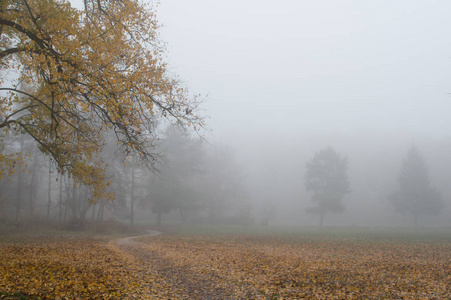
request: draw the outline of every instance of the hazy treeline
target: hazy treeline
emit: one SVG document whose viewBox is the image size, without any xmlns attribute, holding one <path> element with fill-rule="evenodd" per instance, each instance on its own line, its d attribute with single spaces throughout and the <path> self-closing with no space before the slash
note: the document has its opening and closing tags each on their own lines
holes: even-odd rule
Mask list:
<svg viewBox="0 0 451 300">
<path fill-rule="evenodd" d="M 39 152 L 35 142 L 25 136 L 5 140 L 6 148 L 9 152 L 19 151 L 26 155 L 26 164 L 21 171 L 0 181 L 0 221 L 17 224 L 29 221 L 41 220 L 69 222 L 76 226 L 83 226 L 85 221 L 90 220 L 99 221 L 114 218 L 134 224 L 137 212 L 141 221 L 161 223 L 162 216 L 174 211 L 182 222 L 236 222 L 244 224 L 249 220 L 249 207 L 241 169 L 235 161 L 233 155 L 227 147 L 210 144 L 198 136 L 193 137 L 181 127 L 169 126 L 162 134 L 162 139 L 155 150 L 159 157 L 154 163 L 158 172 L 151 171 L 134 157 L 117 155 L 114 139 L 108 139 L 101 159 L 108 163 L 107 174 L 110 181 L 109 189 L 115 196 L 115 201 L 98 200 L 94 199 L 91 187 L 74 183 L 68 175 L 57 172 L 51 159 Z"/>
<path fill-rule="evenodd" d="M 0 196 L 0 222 L 18 224 L 35 220 L 69 222 L 81 228 L 87 220 L 119 219 L 132 224 L 139 222 L 187 222 L 204 223 L 317 225 L 332 225 L 357 226 L 384 225 L 407 226 L 413 224 L 428 226 L 450 226 L 450 198 L 451 140 L 445 138 L 447 121 L 443 90 L 449 83 L 440 81 L 448 68 L 427 71 L 426 65 L 416 65 L 415 72 L 397 73 L 412 68 L 411 62 L 401 59 L 393 60 L 377 47 L 361 53 L 379 52 L 378 62 L 362 57 L 357 63 L 350 60 L 346 65 L 363 67 L 362 62 L 391 67 L 375 73 L 359 67 L 344 74 L 342 69 L 318 56 L 318 49 L 334 50 L 330 54 L 343 59 L 342 51 L 335 47 L 313 47 L 302 56 L 297 52 L 283 63 L 269 64 L 262 70 L 255 53 L 242 56 L 243 47 L 228 50 L 226 57 L 233 52 L 239 60 L 223 60 L 216 50 L 212 66 L 222 74 L 213 77 L 203 70 L 200 82 L 213 91 L 211 110 L 216 129 L 226 128 L 231 136 L 219 135 L 207 142 L 189 133 L 187 128 L 199 134 L 207 127 L 202 96 L 191 92 L 171 69 L 160 33 L 156 7 L 135 1 L 85 0 L 78 9 L 63 1 L 9 0 L 0 3 Z M 304 41 L 293 37 L 317 36 L 302 23 L 285 41 Z M 419 137 L 411 132 L 396 134 L 390 128 L 408 128 L 412 131 L 442 134 L 442 137 Z M 276 46 L 274 54 L 280 50 L 280 41 L 265 31 L 264 38 Z M 327 30 L 311 41 L 334 41 Z M 338 43 L 345 46 L 354 51 L 352 40 L 344 39 Z M 241 77 L 236 75 L 236 62 L 243 58 Z M 254 34 L 242 37 L 258 47 Z M 406 57 L 404 50 L 418 47 L 399 47 L 399 58 Z M 392 27 L 373 36 L 393 35 Z M 428 62 L 432 52 L 420 51 L 423 58 Z M 437 30 L 443 27 L 440 22 L 428 25 Z M 365 132 L 365 128 L 379 128 L 379 132 Z M 423 101 L 431 96 L 433 90 L 437 100 Z M 389 53 L 393 54 L 392 42 L 387 42 Z M 430 50 L 447 48 L 431 44 Z M 208 38 L 204 46 L 215 45 Z M 271 13 L 276 8 L 272 5 L 267 7 Z M 402 4 L 396 11 L 405 12 Z M 307 67 L 298 64 L 302 58 Z M 305 42 L 297 46 L 305 50 Z M 347 8 L 340 12 L 347 16 Z M 118 28 L 117 20 L 124 20 Z"/>
<path fill-rule="evenodd" d="M 390 200 L 391 195 L 399 189 L 398 181 L 402 165 L 411 147 L 416 147 L 422 156 L 427 167 L 431 187 L 436 189 L 441 195 L 444 206 L 439 215 L 422 216 L 419 225 L 426 226 L 451 226 L 451 188 L 449 184 L 451 165 L 451 139 L 440 137 L 420 137 L 402 133 L 338 133 L 334 134 L 313 132 L 273 134 L 269 132 L 264 134 L 255 134 L 251 140 L 239 137 L 229 137 L 234 143 L 241 146 L 236 153 L 239 161 L 246 165 L 247 185 L 256 206 L 260 203 L 274 203 L 277 209 L 274 221 L 279 224 L 318 225 L 318 216 L 307 212 L 313 204 L 312 200 L 313 193 L 308 191 L 305 186 L 306 165 L 318 151 L 330 146 L 348 161 L 347 173 L 350 185 L 350 192 L 342 198 L 345 208 L 342 213 L 327 215 L 324 225 L 365 226 L 413 226 L 412 216 L 396 212 Z"/>
<path fill-rule="evenodd" d="M 227 140 L 227 145 L 214 141 L 208 142 L 177 127 L 172 126 L 165 129 L 162 134 L 163 138 L 158 147 L 161 159 L 157 164 L 159 172 L 154 173 L 136 163 L 130 157 L 126 160 L 115 154 L 113 139 L 108 146 L 103 158 L 108 164 L 107 174 L 111 181 L 110 189 L 116 196 L 114 201 L 90 202 L 92 196 L 89 187 L 74 184 L 69 177 L 56 171 L 48 157 L 38 151 L 34 142 L 23 136 L 6 140 L 7 150 L 28 153 L 26 170 L 0 182 L 0 217 L 3 222 L 19 223 L 31 220 L 74 221 L 117 219 L 132 223 L 141 222 L 174 222 L 248 224 L 273 224 L 318 225 L 318 217 L 312 211 L 314 193 L 306 188 L 306 165 L 319 151 L 330 146 L 347 161 L 346 175 L 349 182 L 349 191 L 344 193 L 339 211 L 325 215 L 323 225 L 366 226 L 413 226 L 412 216 L 397 210 L 390 198 L 399 188 L 399 178 L 402 166 L 411 147 L 415 146 L 422 157 L 427 168 L 428 182 L 439 194 L 444 206 L 438 215 L 420 215 L 418 223 L 423 226 L 449 226 L 451 222 L 450 215 L 450 200 L 451 190 L 448 181 L 451 164 L 451 140 L 437 138 L 411 139 L 393 135 L 351 136 L 332 136 L 317 134 L 291 136 L 287 134 L 273 137 L 254 136 L 242 141 L 239 136 Z"/>
</svg>

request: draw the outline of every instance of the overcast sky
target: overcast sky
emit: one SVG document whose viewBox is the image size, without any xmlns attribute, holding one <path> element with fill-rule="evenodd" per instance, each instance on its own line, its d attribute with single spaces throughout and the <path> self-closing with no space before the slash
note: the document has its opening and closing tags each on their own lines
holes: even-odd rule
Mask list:
<svg viewBox="0 0 451 300">
<path fill-rule="evenodd" d="M 273 1 L 257 0 L 161 0 L 158 10 L 158 18 L 162 24 L 162 39 L 167 42 L 168 56 L 172 71 L 180 75 L 193 92 L 208 95 L 204 113 L 210 116 L 209 127 L 217 137 L 238 133 L 244 136 L 255 132 L 290 133 L 352 134 L 366 132 L 384 132 L 441 137 L 451 137 L 451 1 L 439 0 L 321 0 L 317 1 L 285 0 Z M 83 3 L 79 0 L 72 0 L 72 3 Z"/>
<path fill-rule="evenodd" d="M 451 1 L 389 1 L 377 0 L 367 1 L 337 0 L 307 1 L 281 0 L 277 1 L 233 0 L 224 1 L 204 0 L 161 0 L 157 14 L 163 26 L 162 37 L 168 44 L 170 64 L 194 92 L 208 95 L 207 114 L 211 116 L 209 123 L 215 135 L 233 132 L 247 134 L 257 131 L 343 133 L 369 131 L 407 132 L 449 137 L 451 121 Z"/>
</svg>

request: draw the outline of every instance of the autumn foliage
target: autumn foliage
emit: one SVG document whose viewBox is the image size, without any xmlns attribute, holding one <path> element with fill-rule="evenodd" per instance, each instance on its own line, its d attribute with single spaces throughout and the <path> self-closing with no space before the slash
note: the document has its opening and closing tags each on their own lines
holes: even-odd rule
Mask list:
<svg viewBox="0 0 451 300">
<path fill-rule="evenodd" d="M 195 113 L 200 102 L 166 69 L 164 45 L 158 38 L 158 24 L 153 8 L 146 6 L 135 0 L 105 1 L 85 1 L 85 10 L 74 9 L 66 0 L 2 0 L 0 7 L 0 135 L 27 134 L 36 141 L 41 151 L 52 158 L 60 172 L 68 172 L 76 182 L 93 187 L 93 198 L 108 198 L 106 191 L 108 180 L 105 174 L 106 163 L 101 158 L 106 133 L 114 135 L 120 152 L 126 156 L 134 154 L 151 168 L 155 162 L 155 142 L 157 138 L 156 126 L 158 122 L 169 122 L 198 129 L 203 125 L 203 119 Z M 0 151 L 0 177 L 8 172 L 10 154 Z"/>
</svg>

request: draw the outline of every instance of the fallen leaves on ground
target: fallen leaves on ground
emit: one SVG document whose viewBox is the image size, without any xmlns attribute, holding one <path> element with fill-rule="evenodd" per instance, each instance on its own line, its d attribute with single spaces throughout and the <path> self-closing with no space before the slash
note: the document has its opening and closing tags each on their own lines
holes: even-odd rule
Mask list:
<svg viewBox="0 0 451 300">
<path fill-rule="evenodd" d="M 200 299 L 431 299 L 451 299 L 451 244 L 447 242 L 413 242 L 329 239 L 308 239 L 272 237 L 252 237 L 224 235 L 222 236 L 163 236 L 143 240 L 146 244 L 142 251 L 158 253 L 164 260 L 171 262 L 174 271 L 179 269 L 190 275 L 186 279 L 198 283 L 200 278 L 209 281 L 212 288 L 233 291 L 231 295 L 222 298 L 213 294 Z"/>
<path fill-rule="evenodd" d="M 16 244 L 10 243 L 0 246 L 0 292 L 9 295 L 19 294 L 40 299 L 145 299 L 151 297 L 155 299 L 169 299 L 171 287 L 166 286 L 165 280 L 129 255 L 115 248 L 112 244 L 100 239 L 81 239 L 52 238 L 41 241 L 34 239 Z"/>
<path fill-rule="evenodd" d="M 41 299 L 451 299 L 451 243 L 447 241 L 410 241 L 288 237 L 264 236 L 254 237 L 241 235 L 195 236 L 164 235 L 136 239 L 125 243 L 109 242 L 99 239 L 74 239 L 55 238 L 43 240 L 32 240 L 22 243 L 6 243 L 0 247 L 0 293 L 32 296 Z"/>
</svg>

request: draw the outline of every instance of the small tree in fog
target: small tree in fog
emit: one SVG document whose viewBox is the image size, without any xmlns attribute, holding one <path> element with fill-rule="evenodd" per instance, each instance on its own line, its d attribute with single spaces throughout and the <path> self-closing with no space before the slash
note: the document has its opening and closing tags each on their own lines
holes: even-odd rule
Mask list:
<svg viewBox="0 0 451 300">
<path fill-rule="evenodd" d="M 276 208 L 275 205 L 269 202 L 267 202 L 262 204 L 259 211 L 260 211 L 260 224 L 263 226 L 268 226 L 269 224 L 270 219 L 274 216 L 276 212 Z"/>
<path fill-rule="evenodd" d="M 152 204 L 151 208 L 153 213 L 157 214 L 157 218 L 156 223 L 157 226 L 161 225 L 161 219 L 163 214 L 167 214 L 172 210 L 173 206 L 171 199 L 167 199 L 166 200 L 164 196 L 160 197 L 155 198 L 157 199 L 152 200 Z"/>
<path fill-rule="evenodd" d="M 161 174 L 164 180 L 168 181 L 171 185 L 166 185 L 170 190 L 171 195 L 174 207 L 178 209 L 183 223 L 187 222 L 190 216 L 202 209 L 202 206 L 200 198 L 199 183 L 202 172 L 201 164 L 204 151 L 204 143 L 202 139 L 192 137 L 188 131 L 179 126 L 170 126 L 165 133 L 166 137 L 162 146 L 165 148 L 167 164 L 166 167 L 161 169 Z"/>
<path fill-rule="evenodd" d="M 418 226 L 418 217 L 421 215 L 436 215 L 444 208 L 444 204 L 438 191 L 430 186 L 430 183 L 426 164 L 422 156 L 416 148 L 412 146 L 403 162 L 398 179 L 399 189 L 391 195 L 390 200 L 395 209 L 395 212 L 404 213 L 412 215 L 414 219 L 414 225 Z"/>
<path fill-rule="evenodd" d="M 170 213 L 174 206 L 174 190 L 172 182 L 160 180 L 159 184 L 154 186 L 150 195 L 151 211 L 157 215 L 156 225 L 158 226 L 161 225 L 162 215 Z"/>
<path fill-rule="evenodd" d="M 244 178 L 241 167 L 237 164 L 233 152 L 229 149 L 222 146 L 214 146 L 208 148 L 204 156 L 203 167 L 204 172 L 203 176 L 203 180 L 201 188 L 203 194 L 205 206 L 207 213 L 211 222 L 219 223 L 224 221 L 223 218 L 227 211 L 234 208 L 238 213 L 243 207 L 247 192 L 244 183 Z M 246 211 L 246 208 L 240 212 L 242 213 Z"/>
<path fill-rule="evenodd" d="M 315 206 L 307 209 L 308 212 L 318 214 L 320 218 L 319 225 L 322 226 L 325 213 L 340 213 L 344 211 L 345 207 L 341 202 L 344 196 L 350 192 L 349 187 L 349 183 L 347 175 L 348 164 L 346 158 L 342 158 L 331 146 L 316 153 L 314 156 L 306 165 L 305 185 L 307 190 L 313 192 L 312 200 L 315 204 Z"/>
</svg>

